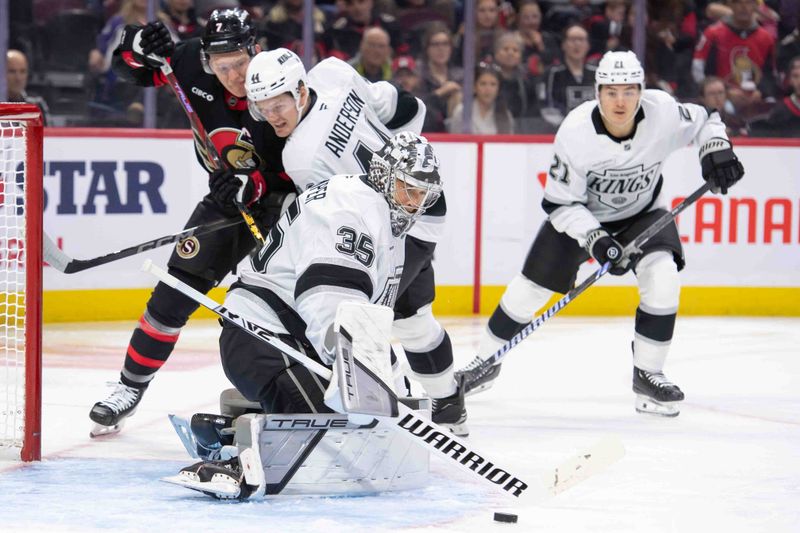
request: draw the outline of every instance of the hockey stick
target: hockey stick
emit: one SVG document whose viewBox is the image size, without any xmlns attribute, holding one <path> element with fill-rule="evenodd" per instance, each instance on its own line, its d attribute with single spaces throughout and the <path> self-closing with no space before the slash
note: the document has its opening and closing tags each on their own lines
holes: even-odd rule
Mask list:
<svg viewBox="0 0 800 533">
<path fill-rule="evenodd" d="M 196 139 L 205 150 L 214 167 L 220 170 L 224 165 L 216 148 L 208 136 L 197 114 L 188 99 L 170 65 L 165 58 L 153 57 L 162 63 L 160 69 L 172 91 L 183 108 L 189 120 L 191 128 Z M 265 239 L 248 208 L 235 197 L 234 203 L 239 211 L 256 241 L 261 245 L 265 244 Z"/>
<path fill-rule="evenodd" d="M 475 448 L 432 421 L 424 418 L 401 402 L 397 402 L 398 417 L 374 417 L 378 424 L 390 427 L 415 443 L 438 455 L 465 472 L 469 472 L 505 495 L 514 497 L 521 501 L 538 501 L 544 497 L 555 494 L 621 458 L 624 454 L 624 449 L 618 439 L 601 442 L 590 451 L 570 459 L 549 472 L 534 484 L 529 484 L 481 454 Z M 235 313 L 184 283 L 155 265 L 147 259 L 141 269 L 152 274 L 164 283 L 210 310 L 220 317 L 254 337 L 272 346 L 326 380 L 330 380 L 333 375 L 331 370 L 284 343 L 263 325 Z M 384 383 L 377 383 L 390 391 L 390 386 Z"/>
<path fill-rule="evenodd" d="M 189 237 L 203 235 L 242 223 L 241 219 L 224 219 L 205 225 L 191 227 L 175 233 L 90 259 L 76 259 L 68 255 L 59 248 L 48 234 L 43 231 L 43 240 L 44 258 L 46 262 L 61 272 L 67 274 L 79 272 L 125 258 L 163 246 L 181 241 Z"/>
<path fill-rule="evenodd" d="M 492 366 L 500 362 L 508 352 L 540 327 L 548 320 L 557 314 L 573 300 L 595 283 L 611 269 L 611 262 L 606 262 L 579 285 L 568 292 L 540 315 L 528 324 L 495 352 L 484 360 L 476 369 L 476 376 L 480 376 Z M 711 188 L 710 182 L 705 182 L 702 186 L 640 233 L 636 238 L 624 247 L 622 257 L 626 258 L 641 251 L 641 246 L 674 220 L 684 210 L 695 202 Z"/>
</svg>

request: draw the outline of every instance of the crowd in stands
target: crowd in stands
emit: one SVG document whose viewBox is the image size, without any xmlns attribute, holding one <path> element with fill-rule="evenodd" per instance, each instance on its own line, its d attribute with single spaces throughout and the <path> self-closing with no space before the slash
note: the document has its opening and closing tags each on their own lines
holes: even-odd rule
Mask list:
<svg viewBox="0 0 800 533">
<path fill-rule="evenodd" d="M 552 133 L 571 109 L 594 96 L 594 68 L 604 51 L 633 49 L 635 7 L 631 0 L 475 1 L 474 87 L 464 87 L 464 0 L 318 0 L 313 12 L 314 62 L 332 56 L 349 62 L 366 80 L 395 82 L 421 98 L 428 107 L 424 132 L 462 132 L 463 91 L 473 91 L 471 130 L 476 133 Z M 720 110 L 732 136 L 800 136 L 800 0 L 647 0 L 645 22 L 644 60 L 648 88 L 663 89 L 682 101 L 698 102 Z M 141 126 L 143 113 L 142 89 L 117 81 L 109 63 L 125 24 L 144 24 L 147 20 L 147 0 L 34 0 L 11 3 L 11 34 L 7 61 L 9 98 L 14 101 L 33 101 L 51 109 L 48 118 L 50 125 Z M 240 6 L 248 10 L 256 23 L 258 41 L 264 49 L 287 47 L 302 55 L 303 0 L 160 0 L 156 17 L 168 25 L 176 41 L 200 36 L 208 13 L 217 8 Z M 187 127 L 186 121 L 168 91 L 158 91 L 158 127 Z"/>
</svg>

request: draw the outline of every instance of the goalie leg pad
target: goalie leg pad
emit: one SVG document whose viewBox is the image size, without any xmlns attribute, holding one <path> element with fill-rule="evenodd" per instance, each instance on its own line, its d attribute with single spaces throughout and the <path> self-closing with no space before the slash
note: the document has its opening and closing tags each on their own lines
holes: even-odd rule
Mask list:
<svg viewBox="0 0 800 533">
<path fill-rule="evenodd" d="M 354 424 L 344 415 L 338 414 L 293 414 L 245 415 L 236 421 L 236 443 L 242 450 L 250 448 L 258 452 L 259 464 L 263 470 L 264 490 L 267 496 L 276 494 L 295 495 L 355 495 L 397 490 L 408 490 L 422 487 L 427 483 L 429 470 L 429 452 L 389 428 L 379 428 Z M 420 409 L 427 412 L 429 405 L 426 401 L 411 399 L 419 404 Z"/>
</svg>

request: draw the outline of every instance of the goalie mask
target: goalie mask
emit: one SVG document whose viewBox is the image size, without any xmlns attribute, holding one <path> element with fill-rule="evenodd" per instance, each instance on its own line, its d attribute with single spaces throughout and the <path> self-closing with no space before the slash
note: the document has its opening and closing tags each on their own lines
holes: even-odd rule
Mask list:
<svg viewBox="0 0 800 533">
<path fill-rule="evenodd" d="M 399 237 L 408 232 L 418 218 L 438 200 L 442 192 L 442 182 L 439 172 L 439 162 L 426 138 L 407 131 L 395 134 L 383 148 L 374 154 L 371 160 L 368 179 L 373 188 L 382 193 L 389 204 L 393 236 Z"/>
</svg>

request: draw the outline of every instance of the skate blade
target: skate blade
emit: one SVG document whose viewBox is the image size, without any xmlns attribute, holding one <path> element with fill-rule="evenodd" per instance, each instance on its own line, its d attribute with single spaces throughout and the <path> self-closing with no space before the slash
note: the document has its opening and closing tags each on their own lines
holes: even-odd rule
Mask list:
<svg viewBox="0 0 800 533">
<path fill-rule="evenodd" d="M 237 499 L 241 491 L 239 486 L 229 483 L 209 481 L 211 482 L 203 482 L 181 474 L 165 477 L 160 479 L 161 481 L 203 493 L 210 496 L 221 499 Z"/>
<path fill-rule="evenodd" d="M 494 380 L 492 381 L 483 383 L 473 388 L 465 390 L 464 396 L 467 397 L 489 389 L 493 387 Z"/>
<path fill-rule="evenodd" d="M 679 406 L 680 402 L 660 402 L 644 395 L 637 395 L 635 401 L 635 410 L 640 413 L 666 417 L 677 417 L 680 413 Z"/>
<path fill-rule="evenodd" d="M 108 436 L 118 434 L 125 425 L 125 419 L 114 425 L 110 426 L 105 426 L 100 424 L 94 423 L 93 427 L 90 431 L 90 438 L 95 438 Z"/>
<path fill-rule="evenodd" d="M 465 421 L 461 423 L 451 424 L 438 424 L 441 426 L 449 430 L 450 432 L 459 437 L 469 437 L 469 429 Z"/>
</svg>

